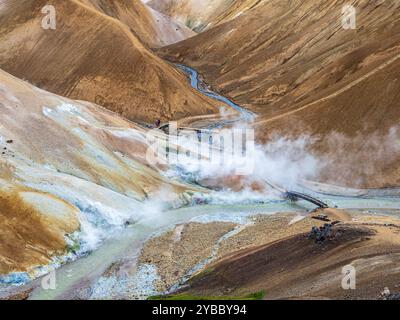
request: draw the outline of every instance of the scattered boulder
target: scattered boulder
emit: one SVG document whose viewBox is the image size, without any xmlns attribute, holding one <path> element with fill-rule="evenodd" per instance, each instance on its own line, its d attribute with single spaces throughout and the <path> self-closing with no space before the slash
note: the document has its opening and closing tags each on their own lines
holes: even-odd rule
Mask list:
<svg viewBox="0 0 400 320">
<path fill-rule="evenodd" d="M 379 297 L 383 300 L 400 300 L 400 293 L 394 294 L 391 293 L 389 289 L 390 288 L 385 287 L 383 291 L 381 292 Z"/>
<path fill-rule="evenodd" d="M 331 224 L 323 224 L 325 225 L 319 228 L 315 226 L 311 228 L 313 229 L 311 231 L 308 235 L 308 239 L 311 240 L 315 240 L 315 242 L 321 244 L 328 240 L 331 235 L 332 235 L 333 231 L 332 232 L 333 225 Z"/>
</svg>

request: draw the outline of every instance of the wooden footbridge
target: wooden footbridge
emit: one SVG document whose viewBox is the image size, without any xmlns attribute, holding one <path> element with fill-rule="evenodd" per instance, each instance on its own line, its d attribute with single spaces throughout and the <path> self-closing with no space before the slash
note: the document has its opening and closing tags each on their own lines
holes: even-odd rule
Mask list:
<svg viewBox="0 0 400 320">
<path fill-rule="evenodd" d="M 280 192 L 284 198 L 294 202 L 299 201 L 299 199 L 309 202 L 323 209 L 325 208 L 329 208 L 328 204 L 318 199 L 307 194 L 302 193 L 294 191 L 288 191 L 270 182 L 266 181 L 265 181 L 270 187 Z"/>
<path fill-rule="evenodd" d="M 300 199 L 307 201 L 314 204 L 323 209 L 330 207 L 326 203 L 320 200 L 309 195 L 297 192 L 289 191 L 288 191 L 283 194 L 284 198 L 288 199 L 292 201 L 297 201 Z"/>
</svg>

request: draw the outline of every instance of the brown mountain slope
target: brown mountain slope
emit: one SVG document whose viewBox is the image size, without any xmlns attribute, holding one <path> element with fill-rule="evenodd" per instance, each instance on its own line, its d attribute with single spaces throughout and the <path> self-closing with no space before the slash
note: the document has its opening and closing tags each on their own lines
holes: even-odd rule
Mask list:
<svg viewBox="0 0 400 320">
<path fill-rule="evenodd" d="M 160 13 L 145 5 L 139 0 L 121 0 L 117 1 L 109 0 L 79 0 L 80 2 L 89 6 L 126 24 L 135 35 L 145 44 L 150 47 L 160 47 L 172 44 L 184 40 L 196 34 L 184 25 L 174 21 L 169 17 Z"/>
<path fill-rule="evenodd" d="M 66 247 L 65 235 L 80 230 L 85 234 L 85 226 L 99 227 L 103 225 L 109 228 L 127 221 L 135 221 L 151 214 L 141 202 L 147 199 L 156 199 L 163 202 L 160 190 L 169 190 L 168 201 L 182 201 L 181 194 L 191 187 L 175 182 L 169 183 L 161 173 L 159 168 L 148 162 L 146 156 L 149 146 L 144 129 L 109 111 L 91 103 L 74 101 L 43 91 L 0 70 L 0 276 L 6 273 L 17 271 L 29 271 L 33 267 L 49 263 L 49 259 L 55 255 L 64 254 Z M 88 239 L 83 241 L 89 246 L 93 246 Z"/>
<path fill-rule="evenodd" d="M 231 20 L 258 5 L 258 4 L 264 0 L 204 0 L 200 1 L 196 0 L 186 0 L 182 1 L 176 0 L 148 0 L 148 5 L 160 12 L 161 12 L 186 25 L 197 32 L 201 32 L 224 22 Z"/>
<path fill-rule="evenodd" d="M 340 183 L 368 187 L 396 185 L 400 184 L 399 151 L 397 141 L 389 138 L 400 118 L 398 104 L 400 100 L 400 3 L 396 1 L 376 1 L 358 0 L 353 2 L 357 10 L 357 30 L 345 30 L 341 24 L 343 6 L 348 2 L 340 0 L 318 1 L 286 1 L 270 0 L 231 21 L 211 29 L 193 38 L 160 50 L 168 59 L 180 61 L 199 69 L 206 79 L 214 88 L 229 96 L 242 105 L 260 114 L 257 126 L 259 138 L 266 138 L 273 132 L 279 131 L 285 134 L 307 132 L 317 138 L 312 147 L 322 154 L 330 157 L 335 164 L 324 171 L 325 178 Z"/>
<path fill-rule="evenodd" d="M 146 49 L 124 24 L 78 1 L 71 0 L 67 1 L 24 0 L 16 1 L 8 0 L 1 3 L 0 12 L 0 67 L 21 79 L 25 79 L 38 86 L 51 92 L 72 98 L 94 102 L 131 119 L 153 122 L 157 119 L 181 118 L 188 115 L 210 113 L 216 110 L 212 102 L 202 97 L 191 89 L 185 77 Z M 54 4 L 57 14 L 57 30 L 43 30 L 40 22 L 44 16 L 40 9 L 47 4 Z"/>
</svg>

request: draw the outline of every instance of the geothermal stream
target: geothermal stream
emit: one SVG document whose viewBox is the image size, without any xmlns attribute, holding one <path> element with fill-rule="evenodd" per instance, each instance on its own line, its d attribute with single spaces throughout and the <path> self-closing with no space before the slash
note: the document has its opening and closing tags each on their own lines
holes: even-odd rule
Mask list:
<svg viewBox="0 0 400 320">
<path fill-rule="evenodd" d="M 190 76 L 190 82 L 192 87 L 201 93 L 211 98 L 224 103 L 228 105 L 232 108 L 240 113 L 240 118 L 236 119 L 225 122 L 221 122 L 213 126 L 209 127 L 210 129 L 225 126 L 242 120 L 245 121 L 249 121 L 253 120 L 256 116 L 255 114 L 243 108 L 235 103 L 229 99 L 209 90 L 203 88 L 207 87 L 200 81 L 198 72 L 194 69 L 184 65 L 179 64 L 176 66 L 182 70 Z"/>
<path fill-rule="evenodd" d="M 273 214 L 279 212 L 295 212 L 302 213 L 315 207 L 303 201 L 295 203 L 283 200 L 270 200 L 264 199 L 264 203 L 240 203 L 234 204 L 226 202 L 167 210 L 158 216 L 139 221 L 125 228 L 117 234 L 110 236 L 97 250 L 86 256 L 65 265 L 56 270 L 56 290 L 44 290 L 41 285 L 41 278 L 33 281 L 33 289 L 30 299 L 54 299 L 85 298 L 100 299 L 109 297 L 108 288 L 120 287 L 118 298 L 145 298 L 159 293 L 152 286 L 153 281 L 157 278 L 157 272 L 149 265 L 141 276 L 142 269 L 138 270 L 137 261 L 142 247 L 146 240 L 171 228 L 178 224 L 194 221 L 199 221 L 204 223 L 216 221 L 233 222 L 238 223 L 239 227 L 222 238 L 216 243 L 212 256 L 193 268 L 175 287 L 181 285 L 194 273 L 205 267 L 212 262 L 218 251 L 219 245 L 223 240 L 240 231 L 248 222 L 248 217 L 260 214 Z M 396 197 L 375 197 L 366 198 L 323 195 L 313 192 L 321 199 L 330 205 L 345 209 L 400 209 L 400 203 Z M 240 119 L 221 122 L 216 126 L 224 126 L 240 120 L 252 120 L 255 115 L 216 93 L 203 89 L 198 77 L 197 71 L 186 66 L 178 65 L 180 69 L 184 70 L 190 77 L 192 87 L 203 94 L 229 105 L 241 114 Z M 129 262 L 128 275 L 123 280 L 115 278 L 111 281 L 102 281 L 102 277 L 114 264 L 125 261 Z"/>
</svg>

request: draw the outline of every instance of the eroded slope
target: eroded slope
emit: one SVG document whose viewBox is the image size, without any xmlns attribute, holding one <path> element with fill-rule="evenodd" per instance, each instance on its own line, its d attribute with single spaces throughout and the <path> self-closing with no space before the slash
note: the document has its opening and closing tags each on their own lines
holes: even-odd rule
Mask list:
<svg viewBox="0 0 400 320">
<path fill-rule="evenodd" d="M 182 23 L 197 32 L 201 32 L 208 29 L 237 17 L 256 6 L 264 0 L 204 0 L 200 1 L 192 0 L 151 0 L 146 2 L 156 10 L 165 14 Z"/>
<path fill-rule="evenodd" d="M 146 156 L 149 145 L 145 130 L 109 111 L 93 104 L 74 101 L 54 95 L 34 87 L 0 70 L 0 199 L 2 206 L 0 213 L 1 242 L 0 249 L 0 274 L 12 272 L 28 271 L 34 276 L 39 270 L 35 268 L 47 264 L 56 256 L 69 253 L 74 255 L 95 249 L 103 239 L 129 222 L 133 222 L 159 213 L 165 203 L 185 204 L 182 194 L 192 188 L 182 184 L 167 181 L 160 168 L 149 163 Z"/>
<path fill-rule="evenodd" d="M 340 0 L 320 1 L 284 1 L 272 0 L 262 2 L 255 8 L 228 22 L 213 28 L 193 38 L 160 51 L 170 60 L 181 61 L 200 70 L 207 82 L 213 84 L 215 89 L 230 97 L 236 102 L 260 114 L 257 125 L 258 135 L 261 140 L 266 140 L 274 133 L 286 135 L 306 133 L 315 140 L 311 143 L 313 148 L 334 164 L 325 170 L 325 179 L 339 184 L 369 187 L 377 187 L 399 185 L 399 155 L 397 127 L 400 116 L 398 105 L 400 88 L 398 77 L 400 65 L 400 4 L 396 1 L 353 1 L 357 13 L 355 30 L 342 28 L 342 8 L 348 3 Z"/>
<path fill-rule="evenodd" d="M 184 25 L 175 21 L 171 18 L 145 5 L 139 0 L 124 0 L 120 1 L 104 0 L 79 0 L 80 2 L 97 10 L 126 24 L 135 35 L 145 44 L 150 47 L 160 47 L 172 44 L 184 40 L 196 34 Z"/>
<path fill-rule="evenodd" d="M 146 121 L 153 123 L 157 120 L 177 119 L 189 115 L 210 113 L 215 112 L 215 103 L 202 97 L 190 88 L 185 77 L 148 50 L 131 31 L 127 25 L 81 2 L 73 0 L 67 1 L 55 0 L 50 2 L 42 0 L 30 0 L 16 1 L 8 0 L 2 2 L 0 8 L 0 67 L 18 78 L 27 80 L 33 84 L 48 91 L 68 97 L 97 103 L 130 119 Z M 57 30 L 44 30 L 41 26 L 41 21 L 44 16 L 41 12 L 42 7 L 49 4 L 54 5 L 57 13 Z"/>
</svg>

